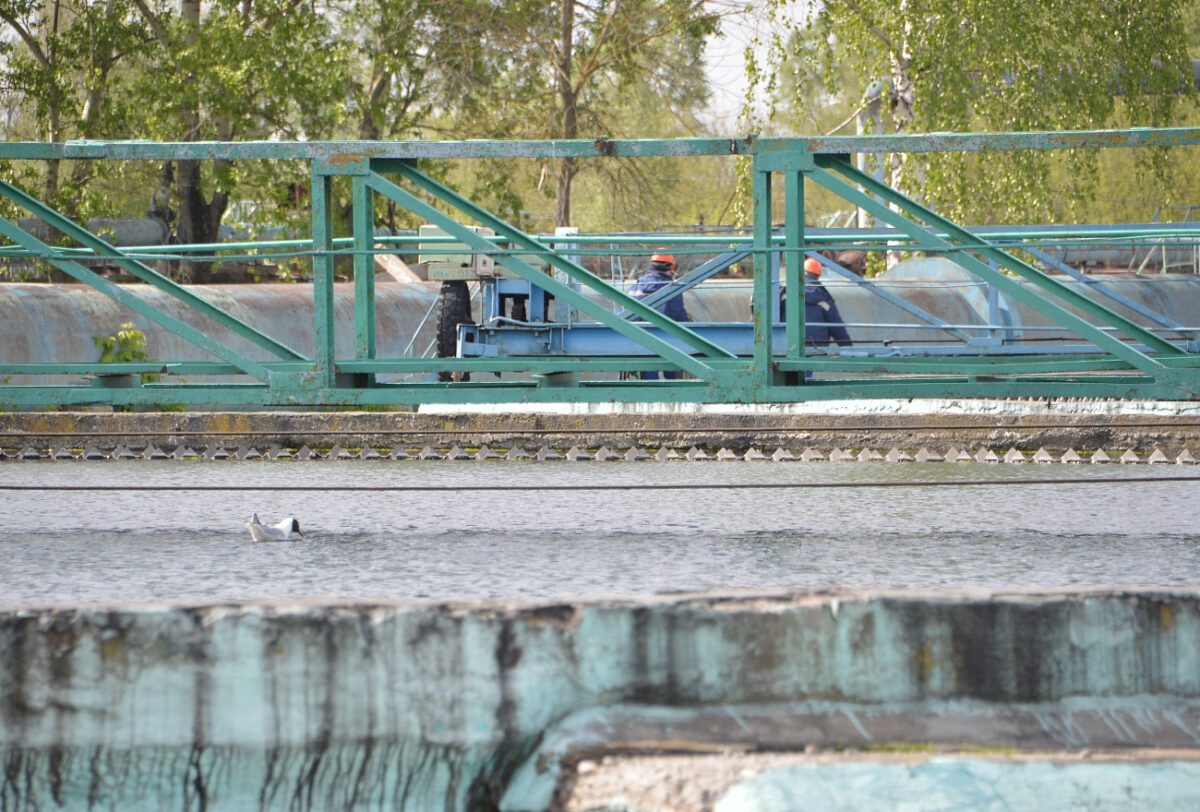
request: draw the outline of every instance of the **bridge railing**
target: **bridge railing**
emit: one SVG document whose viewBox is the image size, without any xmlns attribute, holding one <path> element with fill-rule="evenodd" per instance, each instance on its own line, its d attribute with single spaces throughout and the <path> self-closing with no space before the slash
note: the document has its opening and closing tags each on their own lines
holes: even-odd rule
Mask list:
<svg viewBox="0 0 1200 812">
<path fill-rule="evenodd" d="M 48 241 L 14 219 L 0 219 L 6 252 L 34 256 L 202 350 L 211 360 L 102 363 L 85 357 L 0 365 L 0 405 L 19 406 L 106 402 L 119 404 L 358 405 L 436 402 L 637 401 L 768 402 L 855 397 L 972 396 L 1080 396 L 1190 398 L 1200 391 L 1200 363 L 1190 330 L 1153 312 L 1125 316 L 1103 300 L 1128 306 L 1094 283 L 1087 292 L 1029 263 L 994 235 L 960 226 L 853 166 L 856 153 L 1193 147 L 1200 143 L 1200 128 L 1111 131 L 792 138 L 558 141 L 205 143 L 89 142 L 0 144 L 0 160 L 270 160 L 307 162 L 310 179 L 311 233 L 307 239 L 214 246 L 176 246 L 174 251 L 291 251 L 311 258 L 311 349 L 291 346 L 155 269 L 154 261 L 172 253 L 121 249 L 65 217 L 6 179 L 0 183 L 0 197 L 60 236 Z M 895 346 L 815 353 L 805 343 L 804 308 L 789 308 L 781 323 L 774 308 L 756 308 L 750 321 L 727 326 L 749 341 L 735 349 L 704 326 L 674 321 L 577 261 L 588 236 L 572 237 L 572 251 L 558 250 L 553 240 L 524 233 L 421 170 L 422 160 L 577 158 L 583 160 L 744 155 L 752 172 L 754 222 L 751 234 L 717 236 L 703 249 L 738 253 L 753 262 L 753 301 L 776 302 L 780 286 L 803 290 L 800 257 L 840 244 L 883 250 L 897 247 L 948 257 L 975 279 L 1079 339 L 1079 349 L 1071 358 L 1014 353 L 1002 342 L 981 345 L 968 331 L 895 296 L 896 307 L 963 343 L 960 354 L 905 353 Z M 487 355 L 456 357 L 380 357 L 377 346 L 374 255 L 398 251 L 398 238 L 376 236 L 373 215 L 377 198 L 386 198 L 498 266 L 631 349 L 630 353 Z M 824 238 L 805 225 L 804 186 L 814 182 L 876 218 L 883 230 L 853 238 Z M 335 296 L 337 263 L 345 256 L 353 263 L 353 355 L 338 352 Z M 185 307 L 190 317 L 181 319 L 138 294 L 137 285 L 119 285 L 92 269 L 102 259 Z M 353 235 L 334 237 L 332 190 L 338 179 L 351 187 Z M 12 385 L 7 376 L 88 376 L 88 383 Z M 1136 236 L 1193 239 L 1195 235 L 1161 223 L 1155 235 L 1142 230 Z M 635 373 L 662 369 L 684 373 L 673 380 L 640 380 Z M 1129 233 L 1116 227 L 1092 230 L 1091 238 Z M 166 376 L 154 381 L 139 377 L 148 371 Z"/>
</svg>

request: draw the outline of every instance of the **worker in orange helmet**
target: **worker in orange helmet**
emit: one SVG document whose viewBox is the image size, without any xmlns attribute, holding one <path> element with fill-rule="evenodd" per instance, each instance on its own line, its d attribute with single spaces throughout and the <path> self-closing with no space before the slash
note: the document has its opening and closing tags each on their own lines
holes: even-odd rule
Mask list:
<svg viewBox="0 0 1200 812">
<path fill-rule="evenodd" d="M 650 257 L 649 267 L 628 290 L 635 299 L 642 299 L 671 284 L 677 267 L 674 256 L 660 249 Z M 683 301 L 682 292 L 657 304 L 656 309 L 673 320 L 683 322 L 691 320 Z M 658 379 L 658 372 L 643 372 L 640 376 L 644 379 Z M 679 378 L 680 373 L 672 371 L 665 371 L 662 376 L 667 379 Z"/>
<path fill-rule="evenodd" d="M 805 259 L 803 266 L 804 271 L 805 319 L 805 341 L 808 346 L 823 347 L 835 342 L 840 346 L 851 346 L 853 342 L 833 297 L 820 281 L 822 273 L 822 263 L 817 259 L 810 256 Z M 781 289 L 780 318 L 785 318 L 786 312 L 785 291 Z M 812 378 L 812 372 L 808 371 L 805 378 Z"/>
<path fill-rule="evenodd" d="M 840 346 L 849 346 L 853 343 L 834 299 L 821 282 L 822 268 L 820 261 L 812 257 L 807 257 L 804 262 L 805 282 L 805 307 L 806 345 L 820 347 L 827 346 L 834 341 Z M 785 297 L 786 291 L 781 291 L 781 320 L 786 316 Z"/>
</svg>

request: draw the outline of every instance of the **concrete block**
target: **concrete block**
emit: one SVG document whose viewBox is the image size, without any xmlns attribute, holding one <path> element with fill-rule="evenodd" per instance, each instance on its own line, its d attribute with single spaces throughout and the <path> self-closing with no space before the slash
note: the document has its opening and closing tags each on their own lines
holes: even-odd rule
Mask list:
<svg viewBox="0 0 1200 812">
<path fill-rule="evenodd" d="M 983 742 L 1152 745 L 1176 735 L 1200 742 L 1200 590 L 1151 590 L 1037 594 L 820 592 L 716 593 L 572 604 L 295 603 L 111 608 L 9 609 L 0 613 L 0 759 L 13 779 L 0 781 L 0 809 L 99 808 L 414 809 L 456 809 L 533 808 L 556 787 L 564 760 L 543 749 L 579 714 L 599 714 L 613 734 L 599 746 L 612 746 L 636 724 L 648 740 L 667 730 L 689 731 L 684 739 L 716 746 L 741 729 L 749 742 L 802 748 L 824 730 L 822 741 L 972 737 Z M 606 709 L 630 708 L 623 731 Z"/>
</svg>

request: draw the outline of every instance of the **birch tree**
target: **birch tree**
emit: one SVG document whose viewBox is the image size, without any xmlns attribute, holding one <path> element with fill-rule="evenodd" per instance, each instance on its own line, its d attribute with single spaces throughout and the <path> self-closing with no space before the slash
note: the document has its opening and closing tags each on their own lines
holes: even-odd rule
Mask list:
<svg viewBox="0 0 1200 812">
<path fill-rule="evenodd" d="M 660 101 L 658 116 L 668 119 L 702 104 L 708 93 L 701 60 L 706 38 L 717 31 L 722 17 L 736 10 L 697 0 L 528 0 L 504 5 L 492 21 L 490 45 L 495 78 L 491 100 L 495 104 L 486 135 L 569 139 L 643 135 L 658 128 L 654 121 L 622 121 L 610 112 L 621 108 L 620 96 L 635 86 L 653 93 Z M 570 225 L 573 185 L 580 168 L 576 161 L 565 157 L 552 166 L 556 225 Z"/>
<path fill-rule="evenodd" d="M 41 3 L 28 0 L 0 0 L 0 18 L 10 35 L 0 47 L 4 57 L 0 69 L 2 87 L 33 110 L 34 134 L 49 142 L 98 137 L 112 130 L 121 113 L 109 104 L 109 86 L 119 62 L 146 43 L 145 33 L 131 17 L 129 0 L 107 0 L 95 4 L 78 0 L 50 0 Z M 68 215 L 74 216 L 79 202 L 78 190 L 90 179 L 90 162 L 76 162 L 70 177 L 73 194 L 61 195 L 60 160 L 50 160 L 42 177 L 42 199 L 62 204 Z"/>
<path fill-rule="evenodd" d="M 861 86 L 841 89 L 856 100 L 872 80 L 885 87 L 885 125 L 894 133 L 1092 129 L 1117 125 L 1169 126 L 1183 109 L 1196 109 L 1187 46 L 1186 12 L 1195 5 L 1192 0 L 826 0 L 803 20 L 813 36 L 789 38 L 788 57 L 816 72 L 846 54 L 862 65 Z M 887 180 L 902 191 L 934 201 L 944 213 L 976 221 L 1034 221 L 1075 216 L 1095 186 L 1097 161 L 1094 152 L 1069 154 L 998 152 L 980 156 L 891 156 L 886 167 Z M 792 5 L 779 1 L 778 11 Z"/>
<path fill-rule="evenodd" d="M 145 137 L 183 141 L 297 138 L 330 131 L 334 122 L 345 117 L 347 84 L 344 46 L 335 41 L 328 6 L 292 0 L 179 0 L 177 5 L 133 0 L 158 45 L 133 90 L 145 107 Z M 222 218 L 245 169 L 224 158 L 210 161 L 181 160 L 163 165 L 163 183 L 173 199 L 177 238 L 184 243 L 215 243 Z M 275 177 L 279 187 L 287 186 L 287 177 Z"/>
</svg>

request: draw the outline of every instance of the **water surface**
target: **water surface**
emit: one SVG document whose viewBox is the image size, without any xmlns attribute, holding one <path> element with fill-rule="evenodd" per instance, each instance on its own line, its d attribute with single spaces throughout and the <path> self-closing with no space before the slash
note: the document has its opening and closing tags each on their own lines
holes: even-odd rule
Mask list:
<svg viewBox="0 0 1200 812">
<path fill-rule="evenodd" d="M 0 605 L 321 598 L 356 599 L 571 599 L 710 589 L 825 587 L 1025 588 L 1200 585 L 1200 470 L 1169 466 L 669 462 L 665 463 L 373 461 L 253 461 L 20 462 L 0 465 L 0 484 L 46 484 L 48 491 L 0 491 Z M 290 514 L 300 519 L 305 538 L 298 542 L 253 544 L 243 524 L 256 511 L 268 523 Z M 872 488 L 671 490 L 664 484 L 846 483 L 883 482 Z M 435 492 L 298 492 L 301 486 L 356 487 L 415 485 L 455 489 Z M 196 486 L 271 486 L 268 492 L 186 490 Z M 116 485 L 120 490 L 98 492 L 57 491 L 58 485 Z M 480 485 L 531 485 L 528 491 L 480 492 Z M 968 486 L 945 484 L 955 480 L 1001 480 L 999 484 Z M 1153 482 L 1156 477 L 1194 475 L 1195 481 Z M 1101 483 L 1117 477 L 1140 477 L 1144 483 Z M 628 490 L 586 490 L 595 485 L 630 485 Z M 142 492 L 138 486 L 176 486 L 179 490 Z M 578 486 L 582 490 L 546 491 L 544 486 Z M 932 483 L 921 487 L 886 487 L 916 481 Z"/>
</svg>

